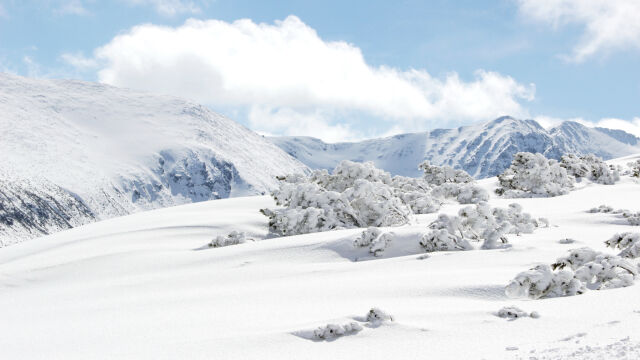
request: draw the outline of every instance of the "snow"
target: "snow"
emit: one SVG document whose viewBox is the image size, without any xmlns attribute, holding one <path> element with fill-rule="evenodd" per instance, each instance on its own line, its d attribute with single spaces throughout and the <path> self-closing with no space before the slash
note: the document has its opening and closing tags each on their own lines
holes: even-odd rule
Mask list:
<svg viewBox="0 0 640 360">
<path fill-rule="evenodd" d="M 512 247 L 481 251 L 478 242 L 471 251 L 432 252 L 426 257 L 418 241 L 439 213 L 421 215 L 410 225 L 380 229 L 395 236 L 376 257 L 368 247 L 354 247 L 354 241 L 365 229 L 351 229 L 276 238 L 268 236 L 268 220 L 258 210 L 275 206 L 271 197 L 261 196 L 216 200 L 149 211 L 93 223 L 0 249 L 0 346 L 3 358 L 79 359 L 94 358 L 168 359 L 172 358 L 297 359 L 357 358 L 370 359 L 430 358 L 441 359 L 598 359 L 603 358 L 636 359 L 640 357 L 640 302 L 640 286 L 588 291 L 581 295 L 537 300 L 507 299 L 504 287 L 519 273 L 540 264 L 550 264 L 573 249 L 588 247 L 614 256 L 620 249 L 609 249 L 604 242 L 615 234 L 639 230 L 611 213 L 586 213 L 590 209 L 605 203 L 615 209 L 639 210 L 640 182 L 625 175 L 614 185 L 586 183 L 569 194 L 550 198 L 500 199 L 492 192 L 498 185 L 496 177 L 478 182 L 490 195 L 489 206 L 505 208 L 514 201 L 535 218 L 548 217 L 551 226 L 537 229 L 532 234 L 506 234 Z M 208 243 L 235 230 L 257 241 L 211 249 Z M 328 325 L 341 326 L 346 335 L 320 341 L 301 336 Z M 511 306 L 537 315 L 507 322 L 495 313 Z M 367 322 L 367 313 L 374 307 L 394 319 L 374 325 Z M 446 202 L 439 212 L 454 215 L 465 206 Z M 574 243 L 559 243 L 559 239 L 575 239 Z"/>
<path fill-rule="evenodd" d="M 438 166 L 447 165 L 457 169 L 462 169 L 477 178 L 484 178 L 498 175 L 508 167 L 517 152 L 541 153 L 548 158 L 559 160 L 562 155 L 570 153 L 585 155 L 592 153 L 604 159 L 616 158 L 640 152 L 640 139 L 623 131 L 598 128 L 590 128 L 575 122 L 567 121 L 555 128 L 546 130 L 534 120 L 520 120 L 505 116 L 486 123 L 480 123 L 453 129 L 438 129 L 427 132 L 403 134 L 384 138 L 371 139 L 358 142 L 330 144 L 311 137 L 273 137 L 268 139 L 294 157 L 313 169 L 332 169 L 341 161 L 345 159 L 356 161 L 373 161 L 377 167 L 396 175 L 417 177 L 420 173 L 415 165 L 427 160 Z"/>
<path fill-rule="evenodd" d="M 3 157 L 0 167 L 0 183 L 7 183 L 11 190 L 4 194 L 0 191 L 0 207 L 16 207 L 15 213 L 25 213 L 31 222 L 39 221 L 30 209 L 21 206 L 21 198 L 28 196 L 31 188 L 38 188 L 42 193 L 38 197 L 63 200 L 67 197 L 76 197 L 91 210 L 83 219 L 73 215 L 77 210 L 67 208 L 59 211 L 72 217 L 71 225 L 156 208 L 228 197 L 262 194 L 277 187 L 275 176 L 308 171 L 305 166 L 256 133 L 202 106 L 174 97 L 147 94 L 95 83 L 66 80 L 33 79 L 0 73 L 0 153 Z M 17 232 L 28 237 L 66 227 L 61 220 L 36 228 L 15 220 L 13 228 L 4 221 L 0 221 L 0 240 L 10 241 Z M 3 214 L 0 209 L 0 219 L 5 216 L 18 221 L 16 214 Z M 24 179 L 36 184 L 27 188 Z"/>
</svg>

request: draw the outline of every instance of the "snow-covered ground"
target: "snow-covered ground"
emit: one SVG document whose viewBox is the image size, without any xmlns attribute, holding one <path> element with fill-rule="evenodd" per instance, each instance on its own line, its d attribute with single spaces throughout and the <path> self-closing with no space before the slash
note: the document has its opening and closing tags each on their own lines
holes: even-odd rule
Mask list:
<svg viewBox="0 0 640 360">
<path fill-rule="evenodd" d="M 352 243 L 361 228 L 269 239 L 266 219 L 258 210 L 275 204 L 265 196 L 210 201 L 144 212 L 94 223 L 0 249 L 0 357 L 8 359 L 90 359 L 110 358 L 159 359 L 419 359 L 640 359 L 640 285 L 611 290 L 589 291 L 583 295 L 539 300 L 515 300 L 505 297 L 504 288 L 515 275 L 540 263 L 549 264 L 569 250 L 584 246 L 614 254 L 602 243 L 616 233 L 639 230 L 612 214 L 585 212 L 600 204 L 640 211 L 640 182 L 627 177 L 615 185 L 588 184 L 562 197 L 524 199 L 490 199 L 492 206 L 505 206 L 515 201 L 535 217 L 547 217 L 552 225 L 521 236 L 509 235 L 510 249 L 423 253 L 417 241 L 438 214 L 420 215 L 413 225 L 389 229 L 398 235 L 381 257 L 372 257 L 366 248 L 354 248 Z M 363 330 L 329 341 L 309 340 L 306 335 L 321 325 L 356 322 Z M 239 229 L 259 241 L 219 248 L 205 246 L 215 236 Z M 538 311 L 540 318 L 503 319 L 494 314 L 502 308 L 514 305 L 527 312 Z M 375 306 L 392 315 L 395 320 L 376 326 L 365 321 L 366 313 Z M 494 178 L 479 182 L 490 191 L 497 185 Z M 454 214 L 462 205 L 448 204 L 441 211 Z M 563 245 L 558 240 L 571 237 L 577 242 Z"/>
</svg>

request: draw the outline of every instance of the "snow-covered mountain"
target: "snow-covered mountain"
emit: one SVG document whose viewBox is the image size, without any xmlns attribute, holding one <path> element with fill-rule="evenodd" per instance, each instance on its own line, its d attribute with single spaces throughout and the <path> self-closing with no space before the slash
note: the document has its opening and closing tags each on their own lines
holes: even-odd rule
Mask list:
<svg viewBox="0 0 640 360">
<path fill-rule="evenodd" d="M 76 81 L 31 79 L 7 74 L 0 74 L 0 209 L 0 244 L 85 223 L 92 221 L 154 208 L 248 194 L 261 194 L 276 186 L 275 175 L 308 171 L 305 166 L 262 137 L 240 125 L 201 106 L 175 97 L 152 95 L 94 83 Z"/>
<path fill-rule="evenodd" d="M 377 166 L 394 174 L 409 176 L 421 175 L 416 166 L 425 159 L 436 165 L 447 165 L 463 169 L 475 177 L 483 178 L 497 175 L 509 166 L 514 154 L 520 151 L 535 152 L 541 153 L 550 158 L 557 158 L 566 153 L 588 154 L 593 153 L 605 159 L 619 157 L 640 152 L 640 139 L 623 131 L 600 128 L 590 128 L 575 122 L 568 121 L 547 131 L 534 120 L 518 120 L 511 117 L 502 117 L 487 123 L 471 125 L 454 129 L 439 129 L 428 132 L 404 134 L 385 138 L 367 140 L 360 142 L 328 144 L 318 139 L 309 137 L 274 137 L 269 139 L 291 155 L 312 168 L 321 168 L 332 169 L 339 161 L 346 159 L 357 161 L 373 161 Z"/>
</svg>

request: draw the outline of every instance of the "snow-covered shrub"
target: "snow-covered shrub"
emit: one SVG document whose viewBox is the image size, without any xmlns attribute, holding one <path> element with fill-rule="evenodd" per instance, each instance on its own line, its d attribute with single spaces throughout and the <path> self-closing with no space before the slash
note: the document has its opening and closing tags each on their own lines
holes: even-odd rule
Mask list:
<svg viewBox="0 0 640 360">
<path fill-rule="evenodd" d="M 372 324 L 377 325 L 378 325 L 385 322 L 392 321 L 394 320 L 393 316 L 378 308 L 374 308 L 370 309 L 366 316 L 366 321 Z"/>
<path fill-rule="evenodd" d="M 424 170 L 424 179 L 430 184 L 437 185 L 441 185 L 445 183 L 469 183 L 474 182 L 474 179 L 467 173 L 463 170 L 457 170 L 445 165 L 443 167 L 431 165 L 429 161 L 425 161 L 419 165 L 419 169 Z"/>
<path fill-rule="evenodd" d="M 499 247 L 499 242 L 503 243 L 507 242 L 506 234 L 532 233 L 539 224 L 530 214 L 522 212 L 522 207 L 518 204 L 510 204 L 508 208 L 493 208 L 488 204 L 484 202 L 473 206 L 468 206 L 458 211 L 458 216 L 449 216 L 445 214 L 441 214 L 436 221 L 432 222 L 429 227 L 435 230 L 426 234 L 421 238 L 420 243 L 427 251 L 448 250 L 467 250 L 471 248 L 469 241 L 483 241 L 482 249 L 491 249 Z"/>
<path fill-rule="evenodd" d="M 539 318 L 539 314 L 535 311 L 528 313 L 517 307 L 513 306 L 507 306 L 500 309 L 495 315 L 502 318 L 510 319 L 514 320 L 515 319 L 524 317 Z"/>
<path fill-rule="evenodd" d="M 545 297 L 570 296 L 584 293 L 587 289 L 596 290 L 601 290 L 628 286 L 632 285 L 637 273 L 637 268 L 622 257 L 613 255 L 604 254 L 589 248 L 572 249 L 568 256 L 559 258 L 553 265 L 539 265 L 532 269 L 518 274 L 508 285 L 505 290 L 506 295 L 513 298 L 524 297 L 535 299 Z"/>
<path fill-rule="evenodd" d="M 600 205 L 600 206 L 592 208 L 587 212 L 591 213 L 609 213 L 614 211 L 615 210 L 611 207 L 606 205 Z"/>
<path fill-rule="evenodd" d="M 426 214 L 435 212 L 440 209 L 443 201 L 439 198 L 435 198 L 432 193 L 432 187 L 423 179 L 400 176 L 394 176 L 391 181 L 391 186 L 395 195 L 408 205 L 415 214 Z"/>
<path fill-rule="evenodd" d="M 544 217 L 541 217 L 537 219 L 538 225 L 539 227 L 543 227 L 548 228 L 550 225 L 550 223 L 548 219 Z"/>
<path fill-rule="evenodd" d="M 489 200 L 489 194 L 482 188 L 474 184 L 468 183 L 445 183 L 433 188 L 431 195 L 435 198 L 445 199 L 448 198 L 453 198 L 462 204 L 474 204 Z"/>
<path fill-rule="evenodd" d="M 464 250 L 468 250 L 472 249 L 471 244 L 465 239 L 455 234 L 450 233 L 447 229 L 440 229 L 438 230 L 432 230 L 422 236 L 419 242 L 426 252 L 445 251 Z"/>
<path fill-rule="evenodd" d="M 520 298 L 525 297 L 533 299 L 538 299 L 544 297 L 568 296 L 582 294 L 585 290 L 584 285 L 579 280 L 575 279 L 573 271 L 567 270 L 562 270 L 555 273 L 549 265 L 539 265 L 529 270 L 520 273 L 509 283 L 505 289 L 505 294 L 511 298 Z"/>
<path fill-rule="evenodd" d="M 339 337 L 345 335 L 356 333 L 362 330 L 362 326 L 355 322 L 351 322 L 346 324 L 341 325 L 337 324 L 329 324 L 325 326 L 319 327 L 313 332 L 313 338 L 317 340 L 327 340 Z"/>
<path fill-rule="evenodd" d="M 633 177 L 640 177 L 640 159 L 639 159 L 634 162 L 630 162 L 627 164 L 629 167 L 631 171 L 630 175 Z"/>
<path fill-rule="evenodd" d="M 596 290 L 615 288 L 628 286 L 633 284 L 633 280 L 637 274 L 637 268 L 622 257 L 618 256 L 601 253 L 589 248 L 581 248 L 570 251 L 568 256 L 560 258 L 552 265 L 554 269 L 559 268 L 570 267 L 575 273 L 575 278 L 582 282 L 587 288 Z"/>
<path fill-rule="evenodd" d="M 573 176 L 568 175 L 566 169 L 562 167 L 556 160 L 545 158 L 542 154 L 536 153 L 520 152 L 515 155 L 510 167 L 501 174 L 498 177 L 501 188 L 496 190 L 497 193 L 506 197 L 554 196 L 567 194 L 574 187 L 574 180 Z"/>
<path fill-rule="evenodd" d="M 623 217 L 625 217 L 629 223 L 631 225 L 636 226 L 640 226 L 640 213 L 623 213 Z"/>
<path fill-rule="evenodd" d="M 395 235 L 392 233 L 384 233 L 379 229 L 374 227 L 370 227 L 362 232 L 354 241 L 354 246 L 359 247 L 369 247 L 369 252 L 375 256 L 380 256 L 393 239 Z"/>
<path fill-rule="evenodd" d="M 220 235 L 216 236 L 208 245 L 210 247 L 223 247 L 225 246 L 241 244 L 253 240 L 247 238 L 244 232 L 233 231 L 228 234 L 224 236 Z"/>
<path fill-rule="evenodd" d="M 561 156 L 560 166 L 566 169 L 568 174 L 579 180 L 580 179 L 585 178 L 598 183 L 605 184 L 613 184 L 620 179 L 619 176 L 619 172 L 616 167 L 611 167 L 605 163 L 602 159 L 592 154 L 584 156 L 579 156 L 572 154 Z"/>
<path fill-rule="evenodd" d="M 565 238 L 558 240 L 558 243 L 563 244 L 571 244 L 576 242 L 576 240 L 571 238 Z"/>
<path fill-rule="evenodd" d="M 621 249 L 619 256 L 626 258 L 636 258 L 640 257 L 640 233 L 624 232 L 626 233 L 616 234 L 609 239 L 605 243 L 608 247 Z"/>
<path fill-rule="evenodd" d="M 604 205 L 600 205 L 599 207 L 588 210 L 589 213 L 610 213 L 618 215 L 624 218 L 628 221 L 630 225 L 635 226 L 640 226 L 640 212 L 632 212 L 625 209 L 621 209 L 613 210 L 613 208 L 609 206 Z"/>
</svg>

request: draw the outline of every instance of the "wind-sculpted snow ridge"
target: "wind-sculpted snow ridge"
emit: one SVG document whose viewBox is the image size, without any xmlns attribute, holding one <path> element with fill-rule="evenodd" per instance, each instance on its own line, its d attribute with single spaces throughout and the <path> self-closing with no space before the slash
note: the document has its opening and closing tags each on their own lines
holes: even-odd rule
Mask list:
<svg viewBox="0 0 640 360">
<path fill-rule="evenodd" d="M 32 79 L 0 73 L 0 131 L 2 138 L 0 149 L 3 159 L 0 170 L 11 177 L 0 178 L 10 189 L 0 201 L 0 207 L 7 208 L 19 202 L 18 195 L 30 191 L 25 183 L 14 179 L 36 179 L 46 185 L 49 198 L 60 203 L 60 218 L 23 207 L 24 217 L 40 222 L 40 226 L 16 226 L 20 222 L 6 220 L 0 223 L 0 238 L 8 243 L 91 221 L 162 207 L 242 195 L 261 194 L 272 190 L 278 185 L 275 176 L 292 173 L 306 173 L 307 168 L 265 139 L 240 125 L 199 105 L 173 97 L 147 94 L 100 84 L 77 81 Z M 68 208 L 65 204 L 73 197 L 79 203 Z M 82 211 L 73 210 L 80 204 L 84 204 Z"/>
<path fill-rule="evenodd" d="M 465 171 L 475 178 L 485 178 L 498 175 L 508 168 L 514 155 L 519 152 L 539 153 L 550 159 L 560 160 L 561 156 L 567 154 L 587 155 L 592 154 L 604 159 L 610 159 L 640 152 L 640 139 L 623 131 L 598 128 L 590 128 L 575 122 L 566 121 L 554 129 L 546 130 L 534 120 L 520 120 L 505 116 L 489 122 L 451 129 L 439 129 L 427 132 L 403 134 L 390 137 L 366 140 L 359 142 L 328 144 L 318 139 L 307 137 L 275 137 L 269 139 L 288 153 L 313 169 L 332 169 L 341 161 L 346 159 L 359 162 L 371 161 L 379 168 L 389 172 L 394 175 L 419 176 L 420 172 L 415 168 L 415 164 L 428 160 L 434 165 L 442 166 L 446 165 Z"/>
<path fill-rule="evenodd" d="M 325 170 L 316 170 L 309 176 L 295 175 L 280 177 L 280 187 L 271 194 L 281 208 L 271 209 L 261 209 L 262 213 L 269 218 L 269 231 L 278 236 L 283 236 L 359 227 L 374 227 L 397 226 L 410 223 L 415 215 L 436 212 L 445 201 L 452 199 L 464 204 L 486 201 L 489 197 L 486 191 L 474 184 L 474 180 L 466 173 L 446 167 L 440 168 L 424 163 L 419 166 L 425 171 L 425 178 L 419 179 L 397 176 L 393 177 L 387 172 L 376 168 L 371 162 L 359 163 L 344 160 L 330 174 Z"/>
</svg>

